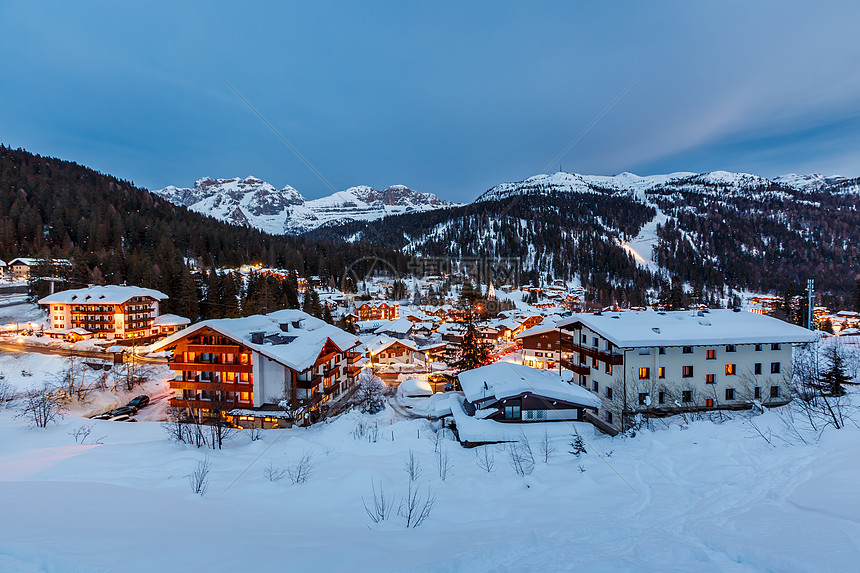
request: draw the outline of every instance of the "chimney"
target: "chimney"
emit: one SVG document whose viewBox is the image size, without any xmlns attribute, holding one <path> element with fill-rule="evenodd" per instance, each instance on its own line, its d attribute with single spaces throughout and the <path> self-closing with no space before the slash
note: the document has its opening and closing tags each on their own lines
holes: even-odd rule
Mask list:
<svg viewBox="0 0 860 573">
<path fill-rule="evenodd" d="M 263 344 L 264 340 L 264 336 L 265 332 L 261 331 L 250 332 L 251 343 L 256 344 Z"/>
<path fill-rule="evenodd" d="M 289 322 L 282 322 L 284 323 L 279 323 L 279 326 L 282 332 L 289 332 L 290 330 L 290 326 Z"/>
</svg>

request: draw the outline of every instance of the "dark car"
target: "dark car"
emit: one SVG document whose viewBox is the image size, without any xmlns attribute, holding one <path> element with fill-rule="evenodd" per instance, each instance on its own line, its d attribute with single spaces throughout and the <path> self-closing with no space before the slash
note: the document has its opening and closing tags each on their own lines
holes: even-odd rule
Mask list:
<svg viewBox="0 0 860 573">
<path fill-rule="evenodd" d="M 148 405 L 151 399 L 146 395 L 140 395 L 129 401 L 128 405 L 137 409 L 140 409 Z"/>
<path fill-rule="evenodd" d="M 138 410 L 137 408 L 133 406 L 127 405 L 113 410 L 109 413 L 111 417 L 114 417 L 122 415 L 128 415 L 130 416 L 136 414 Z"/>
</svg>

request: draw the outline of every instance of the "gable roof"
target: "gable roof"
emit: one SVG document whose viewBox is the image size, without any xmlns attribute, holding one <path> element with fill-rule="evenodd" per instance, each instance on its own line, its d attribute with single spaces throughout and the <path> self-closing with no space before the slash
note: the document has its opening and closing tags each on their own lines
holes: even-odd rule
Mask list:
<svg viewBox="0 0 860 573">
<path fill-rule="evenodd" d="M 557 373 L 507 362 L 497 362 L 458 374 L 458 378 L 467 400 L 474 402 L 490 398 L 498 400 L 527 393 L 551 399 L 560 400 L 588 407 L 599 408 L 601 404 L 600 398 L 580 386 L 569 384 Z"/>
<path fill-rule="evenodd" d="M 151 351 L 159 351 L 173 345 L 203 328 L 209 328 L 267 357 L 296 371 L 301 372 L 313 366 L 326 344 L 330 341 L 342 352 L 361 344 L 359 338 L 321 320 L 296 309 L 286 309 L 263 315 L 256 315 L 240 318 L 206 320 L 188 327 L 151 346 Z M 255 332 L 262 332 L 264 343 L 256 344 L 251 342 L 251 334 Z M 281 324 L 289 324 L 288 331 L 282 330 Z M 300 327 L 293 326 L 297 321 L 301 321 Z"/>
<path fill-rule="evenodd" d="M 725 308 L 706 312 L 698 311 L 637 311 L 594 314 L 577 314 L 556 323 L 557 327 L 573 326 L 579 323 L 602 336 L 621 348 L 664 346 L 681 346 L 766 343 L 805 343 L 815 341 L 818 336 L 815 332 L 787 323 L 775 318 L 746 311 L 736 312 Z"/>
<path fill-rule="evenodd" d="M 38 304 L 52 304 L 56 303 L 73 304 L 122 304 L 135 297 L 149 297 L 158 300 L 168 299 L 168 296 L 160 291 L 133 286 L 115 285 L 104 285 L 63 291 L 50 295 L 39 300 Z"/>
</svg>

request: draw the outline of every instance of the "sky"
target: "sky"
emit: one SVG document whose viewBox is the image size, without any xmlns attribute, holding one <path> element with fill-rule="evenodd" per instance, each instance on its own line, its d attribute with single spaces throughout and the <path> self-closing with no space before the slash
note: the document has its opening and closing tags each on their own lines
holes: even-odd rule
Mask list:
<svg viewBox="0 0 860 573">
<path fill-rule="evenodd" d="M 168 185 L 191 186 L 197 178 L 253 175 L 280 187 L 291 184 L 310 200 L 360 183 L 380 188 L 400 183 L 453 201 L 468 202 L 493 185 L 559 169 L 585 174 L 745 171 L 771 177 L 791 172 L 860 176 L 860 2 L 849 1 L 593 2 L 182 2 L 31 2 L 8 0 L 0 4 L 0 144 L 75 161 L 154 190 Z M 549 164 L 575 139 L 575 144 L 555 163 Z"/>
</svg>

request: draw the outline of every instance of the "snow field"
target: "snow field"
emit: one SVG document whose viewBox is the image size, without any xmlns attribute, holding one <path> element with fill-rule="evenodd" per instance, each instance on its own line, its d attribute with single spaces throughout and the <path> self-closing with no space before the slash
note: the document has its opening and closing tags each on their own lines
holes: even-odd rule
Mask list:
<svg viewBox="0 0 860 573">
<path fill-rule="evenodd" d="M 174 571 L 204 567 L 215 572 L 265 564 L 314 571 L 542 571 L 582 568 L 597 571 L 838 571 L 852 569 L 858 557 L 860 498 L 856 491 L 859 429 L 828 430 L 818 444 L 771 446 L 752 432 L 741 413 L 725 423 L 668 421 L 631 439 L 583 433 L 588 453 L 577 458 L 568 453 L 568 435 L 554 431 L 554 452 L 544 464 L 537 439 L 530 439 L 536 460 L 532 475 L 518 477 L 508 462 L 503 446 L 490 446 L 496 464 L 491 474 L 478 467 L 475 449 L 465 450 L 447 436 L 439 444 L 449 456 L 452 474 L 443 482 L 437 471 L 433 426 L 425 420 L 398 421 L 390 409 L 373 417 L 353 412 L 310 428 L 266 431 L 259 441 L 250 441 L 245 431 L 231 438 L 222 452 L 171 442 L 159 424 L 92 422 L 70 417 L 44 430 L 31 430 L 9 410 L 0 413 L 0 504 L 8 518 L 0 521 L 0 569 L 31 571 Z M 408 487 L 403 463 L 411 450 L 424 470 L 418 481 L 422 494 L 430 488 L 438 499 L 430 518 L 417 529 L 406 530 L 399 515 L 374 525 L 363 510 L 362 497 L 370 503 L 372 480 L 397 502 Z M 266 467 L 286 468 L 306 452 L 312 455 L 314 470 L 307 483 L 291 485 L 287 478 L 272 483 L 263 475 Z M 202 497 L 191 493 L 187 476 L 207 456 L 211 464 L 208 492 Z M 92 437 L 105 435 L 102 445 L 77 445 L 67 433 L 83 423 L 95 423 Z M 755 419 L 759 427 L 781 428 L 778 414 L 771 411 Z M 376 425 L 377 442 L 368 438 Z M 354 436 L 363 425 L 365 436 Z"/>
</svg>

